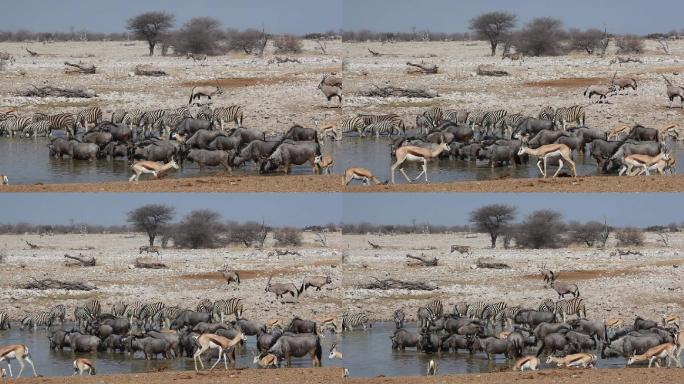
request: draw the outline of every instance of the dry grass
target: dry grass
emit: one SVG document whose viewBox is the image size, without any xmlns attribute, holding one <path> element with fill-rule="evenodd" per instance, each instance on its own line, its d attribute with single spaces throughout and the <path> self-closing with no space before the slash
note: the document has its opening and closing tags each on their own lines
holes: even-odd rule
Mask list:
<svg viewBox="0 0 684 384">
<path fill-rule="evenodd" d="M 291 75 L 280 75 L 282 76 L 266 77 L 256 77 L 234 78 L 224 78 L 213 80 L 189 81 L 180 83 L 181 85 L 186 87 L 203 86 L 214 86 L 218 85 L 223 88 L 234 88 L 247 87 L 259 85 L 268 85 L 296 81 L 296 77 Z"/>
<path fill-rule="evenodd" d="M 537 87 L 541 88 L 545 87 L 566 88 L 572 88 L 585 87 L 598 84 L 609 83 L 610 79 L 602 77 L 587 77 L 583 78 L 582 77 L 578 78 L 563 78 L 559 79 L 538 81 L 530 82 L 525 82 L 522 84 L 526 87 Z"/>
</svg>

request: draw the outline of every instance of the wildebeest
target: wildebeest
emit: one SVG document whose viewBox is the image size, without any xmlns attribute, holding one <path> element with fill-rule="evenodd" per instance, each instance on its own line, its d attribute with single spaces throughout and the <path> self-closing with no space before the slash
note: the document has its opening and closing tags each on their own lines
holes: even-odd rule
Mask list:
<svg viewBox="0 0 684 384">
<path fill-rule="evenodd" d="M 525 135 L 532 137 L 538 133 L 543 130 L 553 130 L 554 126 L 554 122 L 550 120 L 534 118 L 531 117 L 524 120 L 517 127 L 512 134 L 512 138 L 519 138 Z"/>
<path fill-rule="evenodd" d="M 185 144 L 190 148 L 207 149 L 210 143 L 220 136 L 228 136 L 222 131 L 212 131 L 201 129 L 195 132 L 191 137 L 185 140 Z"/>
<path fill-rule="evenodd" d="M 473 342 L 471 347 L 474 352 L 480 351 L 484 351 L 486 355 L 488 360 L 492 360 L 493 357 L 498 354 L 503 354 L 505 358 L 510 358 L 509 351 L 510 347 L 508 341 L 504 339 L 500 339 L 493 337 L 480 338 L 476 336 Z"/>
<path fill-rule="evenodd" d="M 215 166 L 222 165 L 229 175 L 232 175 L 232 170 L 230 166 L 231 155 L 233 151 L 212 150 L 200 149 L 191 149 L 188 153 L 186 158 L 198 164 L 201 173 L 205 166 Z"/>
<path fill-rule="evenodd" d="M 318 141 L 318 134 L 316 130 L 312 128 L 305 128 L 299 125 L 294 125 L 283 135 L 283 139 L 290 139 L 296 141 Z"/>
<path fill-rule="evenodd" d="M 98 145 L 90 143 L 85 143 L 79 142 L 75 140 L 71 140 L 69 143 L 68 155 L 73 159 L 80 160 L 87 160 L 92 161 L 96 160 L 98 154 L 100 149 Z"/>
<path fill-rule="evenodd" d="M 262 166 L 262 171 L 272 171 L 281 167 L 286 174 L 290 173 L 292 165 L 302 165 L 308 161 L 312 168 L 312 173 L 316 174 L 318 170 L 315 162 L 315 158 L 321 155 L 320 146 L 317 142 L 299 142 L 295 144 L 284 143 L 277 147 Z"/>
<path fill-rule="evenodd" d="M 263 167 L 263 163 L 281 143 L 277 141 L 254 140 L 241 149 L 240 153 L 234 158 L 233 163 L 235 166 L 239 166 L 248 161 L 253 161 L 259 170 Z"/>
<path fill-rule="evenodd" d="M 49 152 L 50 156 L 62 158 L 65 154 L 69 156 L 69 150 L 70 146 L 69 141 L 63 138 L 57 138 L 52 140 L 51 139 L 51 143 L 47 145 Z"/>
<path fill-rule="evenodd" d="M 95 131 L 87 133 L 83 136 L 82 142 L 87 143 L 92 143 L 98 145 L 99 148 L 104 148 L 108 144 L 113 141 L 113 135 L 108 132 L 100 132 Z"/>
<path fill-rule="evenodd" d="M 164 358 L 168 359 L 172 358 L 170 345 L 166 340 L 149 337 L 142 338 L 133 335 L 125 337 L 124 344 L 127 351 L 131 355 L 138 351 L 142 351 L 146 360 L 150 360 L 160 354 L 162 354 Z"/>
<path fill-rule="evenodd" d="M 175 330 L 183 328 L 185 326 L 194 326 L 201 322 L 211 322 L 211 313 L 191 311 L 192 310 L 184 310 L 174 319 L 170 326 L 170 328 Z"/>
<path fill-rule="evenodd" d="M 393 336 L 390 337 L 392 345 L 392 349 L 399 350 L 405 350 L 405 348 L 417 348 L 420 337 L 417 333 L 413 333 L 408 331 L 404 329 L 399 329 L 394 332 Z"/>
<path fill-rule="evenodd" d="M 174 132 L 178 134 L 182 134 L 190 136 L 196 132 L 201 129 L 207 130 L 211 130 L 213 126 L 212 121 L 208 120 L 190 118 L 186 118 L 179 123 L 174 129 Z"/>
<path fill-rule="evenodd" d="M 553 312 L 543 311 L 527 310 L 523 310 L 514 316 L 514 322 L 517 324 L 521 324 L 526 325 L 529 327 L 535 327 L 540 324 L 545 322 L 548 323 L 554 322 L 556 318 L 555 314 Z"/>
<path fill-rule="evenodd" d="M 305 320 L 298 317 L 294 317 L 286 329 L 288 331 L 299 334 L 300 333 L 306 333 L 317 334 L 317 327 L 316 322 L 309 320 Z"/>
<path fill-rule="evenodd" d="M 661 138 L 660 138 L 658 129 L 645 127 L 639 124 L 638 124 L 632 128 L 627 138 L 642 141 L 652 141 L 659 142 Z"/>
<path fill-rule="evenodd" d="M 71 348 L 75 352 L 86 352 L 95 353 L 101 348 L 102 342 L 97 336 L 86 335 L 76 331 L 66 333 L 64 341 L 68 342 Z"/>
<path fill-rule="evenodd" d="M 322 349 L 319 336 L 311 334 L 300 334 L 302 335 L 290 336 L 281 336 L 267 352 L 263 352 L 261 357 L 262 357 L 269 353 L 273 354 L 286 361 L 286 366 L 291 366 L 291 357 L 303 357 L 307 355 L 311 357 L 313 367 L 321 366 L 320 365 L 322 353 Z"/>
</svg>

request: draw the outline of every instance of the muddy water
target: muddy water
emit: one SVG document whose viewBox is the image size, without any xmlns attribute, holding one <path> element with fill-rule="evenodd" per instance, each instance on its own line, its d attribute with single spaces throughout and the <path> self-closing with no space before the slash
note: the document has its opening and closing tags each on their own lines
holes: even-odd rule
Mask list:
<svg viewBox="0 0 684 384">
<path fill-rule="evenodd" d="M 367 331 L 359 330 L 345 333 L 337 336 L 327 334 L 322 338 L 323 352 L 322 362 L 324 366 L 342 366 L 348 369 L 352 377 L 391 376 L 408 376 L 423 375 L 429 359 L 435 359 L 439 367 L 439 374 L 485 373 L 508 369 L 508 362 L 501 355 L 489 363 L 482 353 L 471 355 L 466 352 L 456 352 L 430 354 L 417 352 L 414 348 L 403 351 L 392 351 L 389 337 L 394 333 L 394 323 L 376 323 Z M 23 343 L 28 346 L 39 374 L 53 376 L 73 374 L 71 362 L 78 356 L 91 358 L 95 361 L 98 372 L 102 374 L 147 372 L 160 369 L 181 370 L 192 370 L 194 366 L 191 358 L 180 358 L 169 360 L 143 360 L 141 354 L 131 358 L 124 354 L 100 352 L 95 355 L 85 354 L 75 354 L 68 350 L 62 352 L 48 350 L 47 332 L 43 330 L 21 332 L 17 330 L 18 324 L 10 331 L 0 331 L 0 345 L 15 343 Z M 236 367 L 253 367 L 252 360 L 256 342 L 255 337 L 248 337 L 247 348 L 240 351 Z M 626 362 L 621 358 L 599 360 L 598 368 L 623 368 Z M 344 360 L 328 360 L 328 352 L 333 341 L 338 343 L 338 350 L 344 354 Z M 292 367 L 310 367 L 311 363 L 309 357 L 292 359 Z M 417 330 L 408 328 L 412 333 Z M 14 362 L 13 369 L 18 365 Z M 544 365 L 543 369 L 550 369 Z"/>
<path fill-rule="evenodd" d="M 127 160 L 98 160 L 93 162 L 51 158 L 46 147 L 48 139 L 18 139 L 0 138 L 0 173 L 8 175 L 11 184 L 62 183 L 86 183 L 127 180 L 131 175 Z M 348 137 L 339 142 L 326 141 L 323 145 L 323 154 L 332 154 L 335 160 L 334 173 L 342 173 L 346 167 L 361 166 L 370 169 L 382 180 L 389 180 L 391 161 L 389 146 L 392 140 L 385 138 L 370 138 Z M 432 182 L 447 182 L 457 180 L 486 180 L 506 177 L 519 178 L 538 177 L 540 173 L 532 161 L 527 166 L 490 168 L 487 162 L 473 162 L 443 159 L 433 161 L 428 164 L 428 179 Z M 171 171 L 171 177 L 181 178 L 223 174 L 222 167 L 206 168 L 201 174 L 196 164 L 187 161 L 183 170 Z M 578 175 L 598 174 L 595 164 L 590 158 L 576 157 Z M 258 175 L 254 164 L 249 164 L 233 172 L 237 175 Z M 416 163 L 403 165 L 410 178 L 416 177 L 420 171 L 420 166 Z M 292 174 L 310 174 L 311 169 L 308 165 L 292 167 Z M 670 145 L 678 158 L 679 163 L 684 162 L 684 152 L 681 145 Z M 397 171 L 396 178 L 397 183 L 405 182 L 404 177 Z M 549 166 L 549 172 L 555 172 L 556 166 Z"/>
</svg>

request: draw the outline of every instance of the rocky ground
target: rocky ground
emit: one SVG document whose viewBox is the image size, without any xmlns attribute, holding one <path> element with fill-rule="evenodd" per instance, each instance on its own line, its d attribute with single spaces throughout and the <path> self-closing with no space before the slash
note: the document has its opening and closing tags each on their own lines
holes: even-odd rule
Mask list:
<svg viewBox="0 0 684 384">
<path fill-rule="evenodd" d="M 242 105 L 245 111 L 244 124 L 270 132 L 281 132 L 295 123 L 313 127 L 315 122 L 336 121 L 339 108 L 328 108 L 325 97 L 316 87 L 325 73 L 340 72 L 342 42 L 328 41 L 328 55 L 323 55 L 314 48 L 315 42 L 305 41 L 303 53 L 289 56 L 302 62 L 278 64 L 270 50 L 262 57 L 234 54 L 209 58 L 206 64 L 197 63 L 184 57 L 166 56 L 147 57 L 147 44 L 143 42 L 71 42 L 44 44 L 32 43 L 0 43 L 0 49 L 13 55 L 17 61 L 0 74 L 0 105 L 17 107 L 20 114 L 38 112 L 74 112 L 86 106 L 97 105 L 101 106 L 107 119 L 113 110 L 138 108 L 143 109 L 173 108 L 187 105 L 192 87 L 198 85 L 214 85 L 218 82 L 225 90 L 224 94 L 214 101 L 214 106 Z M 32 87 L 30 85 L 80 88 L 97 92 L 97 99 L 29 98 L 16 96 L 16 92 Z M 64 61 L 93 63 L 97 68 L 97 73 L 92 75 L 64 74 Z M 150 65 L 167 72 L 170 76 L 160 77 L 133 76 L 136 65 Z M 38 52 L 41 56 L 31 57 L 24 48 Z"/>
<path fill-rule="evenodd" d="M 403 308 L 412 320 L 418 307 L 427 304 L 431 299 L 441 298 L 449 312 L 457 302 L 492 301 L 505 301 L 510 305 L 537 307 L 543 298 L 558 299 L 555 291 L 545 286 L 539 273 L 539 268 L 544 262 L 549 269 L 559 273 L 559 281 L 576 283 L 587 304 L 587 313 L 590 318 L 622 317 L 627 321 L 637 315 L 658 320 L 663 314 L 681 313 L 684 308 L 682 297 L 684 282 L 682 274 L 684 235 L 677 234 L 670 236 L 668 248 L 661 244 L 655 234 L 648 234 L 646 246 L 634 248 L 644 255 L 619 256 L 615 254 L 616 245 L 614 239 L 610 239 L 605 250 L 592 249 L 580 246 L 554 250 L 489 249 L 489 237 L 484 235 L 449 235 L 345 236 L 343 275 L 344 287 L 344 308 L 351 311 L 366 311 L 374 320 L 390 320 L 394 309 Z M 359 288 L 375 278 L 381 280 L 391 278 L 404 281 L 429 283 L 439 288 L 432 291 L 396 289 L 382 291 Z M 407 254 L 439 258 L 437 267 L 407 266 Z M 510 269 L 485 269 L 475 267 L 479 259 L 509 264 Z M 470 246 L 473 252 L 469 255 L 449 252 L 451 244 Z M 382 246 L 374 250 L 367 241 Z"/>
<path fill-rule="evenodd" d="M 245 318 L 263 321 L 274 318 L 286 320 L 296 315 L 307 318 L 338 314 L 341 304 L 340 255 L 332 248 L 324 248 L 314 241 L 314 234 L 306 233 L 304 245 L 295 249 L 302 256 L 294 255 L 277 256 L 272 240 L 268 240 L 264 250 L 240 247 L 212 250 L 187 250 L 163 249 L 160 257 L 153 255 L 147 258 L 166 264 L 169 268 L 158 270 L 134 268 L 135 259 L 141 256 L 137 248 L 146 244 L 146 237 L 138 234 L 86 235 L 60 235 L 40 237 L 36 235 L 0 236 L 1 252 L 5 257 L 0 266 L 0 274 L 5 277 L 0 282 L 0 298 L 5 304 L 0 309 L 8 311 L 12 319 L 18 320 L 27 313 L 41 311 L 59 303 L 66 305 L 71 316 L 73 308 L 89 299 L 98 298 L 106 309 L 116 301 L 131 302 L 141 300 L 146 302 L 161 301 L 169 305 L 194 308 L 199 300 L 206 298 L 213 300 L 241 297 L 245 302 Z M 309 289 L 295 303 L 291 299 L 277 300 L 273 294 L 263 292 L 269 276 L 273 276 L 273 282 L 291 282 L 299 286 L 304 276 L 330 274 L 334 283 L 317 292 Z M 81 291 L 51 290 L 39 291 L 16 288 L 20 284 L 33 279 L 51 278 L 66 281 L 79 281 L 94 284 L 97 290 L 87 292 Z M 64 254 L 96 257 L 97 265 L 93 267 L 69 267 L 64 265 Z M 228 286 L 219 271 L 225 265 L 240 272 L 242 284 Z M 339 234 L 328 234 L 328 246 L 334 246 L 340 242 Z M 30 249 L 26 241 L 39 246 L 39 249 Z"/>
</svg>

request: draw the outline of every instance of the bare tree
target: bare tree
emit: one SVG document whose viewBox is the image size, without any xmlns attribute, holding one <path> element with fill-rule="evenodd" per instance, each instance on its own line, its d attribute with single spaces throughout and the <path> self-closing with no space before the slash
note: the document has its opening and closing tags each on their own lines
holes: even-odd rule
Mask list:
<svg viewBox="0 0 684 384">
<path fill-rule="evenodd" d="M 661 230 L 656 233 L 658 236 L 658 241 L 662 243 L 665 247 L 669 247 L 669 234 L 665 230 Z"/>
<path fill-rule="evenodd" d="M 586 223 L 581 223 L 575 222 L 569 223 L 568 228 L 571 240 L 577 243 L 581 243 L 585 244 L 589 247 L 593 247 L 596 242 L 600 240 L 602 232 L 604 228 L 604 224 L 596 221 L 591 221 Z"/>
<path fill-rule="evenodd" d="M 316 49 L 320 51 L 323 55 L 327 55 L 327 42 L 323 39 L 316 39 Z"/>
<path fill-rule="evenodd" d="M 516 208 L 512 206 L 498 204 L 494 204 L 481 207 L 471 212 L 469 221 L 475 224 L 479 230 L 489 233 L 491 241 L 491 247 L 496 248 L 496 241 L 499 235 L 504 232 L 510 222 L 515 219 Z"/>
<path fill-rule="evenodd" d="M 558 55 L 563 53 L 562 41 L 566 38 L 566 33 L 562 26 L 562 21 L 548 17 L 541 18 L 536 18 L 527 23 L 523 29 L 519 32 L 516 46 L 518 51 L 523 53 L 528 56 L 533 56 Z"/>
<path fill-rule="evenodd" d="M 489 40 L 491 47 L 491 56 L 495 56 L 497 47 L 501 40 L 504 34 L 512 30 L 515 26 L 516 16 L 513 14 L 505 12 L 489 12 L 491 13 L 486 13 L 470 20 L 469 28 L 477 33 L 480 37 Z"/>
<path fill-rule="evenodd" d="M 283 35 L 275 38 L 273 43 L 276 49 L 276 53 L 282 54 L 285 53 L 301 53 L 303 46 L 301 39 L 296 36 L 292 35 Z"/>
<path fill-rule="evenodd" d="M 261 56 L 265 50 L 269 37 L 263 28 L 261 31 L 254 29 L 249 29 L 242 31 L 232 30 L 228 30 L 226 34 L 228 42 L 228 49 L 237 51 L 241 51 L 247 54 L 255 54 Z"/>
<path fill-rule="evenodd" d="M 517 245 L 521 247 L 538 249 L 543 248 L 557 248 L 563 245 L 563 240 L 561 236 L 566 227 L 563 222 L 561 213 L 551 210 L 537 210 L 528 215 L 524 221 L 518 225 L 518 229 L 515 236 Z"/>
<path fill-rule="evenodd" d="M 315 241 L 321 244 L 322 247 L 327 248 L 327 235 L 324 233 L 326 232 L 316 232 L 315 235 Z"/>
<path fill-rule="evenodd" d="M 160 232 L 163 226 L 167 224 L 173 217 L 175 209 L 169 206 L 156 204 L 151 204 L 142 206 L 132 211 L 128 212 L 128 222 L 132 223 L 135 229 L 146 232 L 149 238 L 150 247 L 154 245 L 154 241 L 156 237 Z"/>
<path fill-rule="evenodd" d="M 618 48 L 618 53 L 633 53 L 638 54 L 643 53 L 645 49 L 645 45 L 643 40 L 641 37 L 634 35 L 625 35 L 617 38 L 616 41 L 616 45 Z"/>
<path fill-rule="evenodd" d="M 146 12 L 129 19 L 127 23 L 127 29 L 133 32 L 136 37 L 146 40 L 149 46 L 149 55 L 153 57 L 155 45 L 162 40 L 161 39 L 166 32 L 173 26 L 175 19 L 174 15 L 164 12 Z"/>
<path fill-rule="evenodd" d="M 615 236 L 618 241 L 618 246 L 640 246 L 644 244 L 645 239 L 643 231 L 641 229 L 634 227 L 627 227 L 617 231 L 616 232 Z"/>
<path fill-rule="evenodd" d="M 207 209 L 193 211 L 189 213 L 176 225 L 176 229 L 174 233 L 174 244 L 179 247 L 192 249 L 207 248 L 214 248 L 220 245 L 220 240 L 218 235 L 222 230 L 221 217 L 219 213 Z"/>
<path fill-rule="evenodd" d="M 298 228 L 292 227 L 284 227 L 274 231 L 274 237 L 276 241 L 276 245 L 281 246 L 286 246 L 288 245 L 297 246 L 301 245 L 302 241 L 302 236 L 301 232 Z"/>
<path fill-rule="evenodd" d="M 258 248 L 262 248 L 268 234 L 269 230 L 262 219 L 262 223 L 252 221 L 241 224 L 230 222 L 225 226 L 228 233 L 230 242 L 241 243 L 248 247 L 254 246 Z"/>
<path fill-rule="evenodd" d="M 667 40 L 663 38 L 657 40 L 658 44 L 658 49 L 662 50 L 666 55 L 670 55 L 670 51 L 669 44 Z"/>
</svg>

